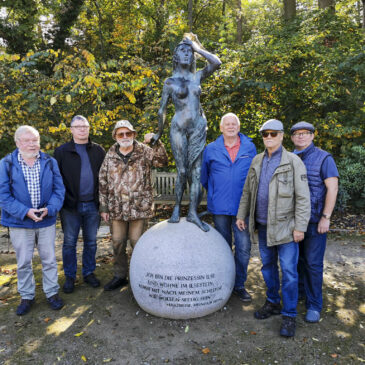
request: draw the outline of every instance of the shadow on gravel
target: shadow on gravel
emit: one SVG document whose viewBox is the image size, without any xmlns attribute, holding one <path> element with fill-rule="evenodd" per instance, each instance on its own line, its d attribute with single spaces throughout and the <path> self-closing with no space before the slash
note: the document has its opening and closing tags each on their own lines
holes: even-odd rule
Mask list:
<svg viewBox="0 0 365 365">
<path fill-rule="evenodd" d="M 248 276 L 247 289 L 253 294 L 253 302 L 245 305 L 233 295 L 224 308 L 206 317 L 189 320 L 173 320 L 154 317 L 140 309 L 134 299 L 129 286 L 114 292 L 104 292 L 102 288 L 93 289 L 83 283 L 80 273 L 74 294 L 61 294 L 66 304 L 61 311 L 52 311 L 48 306 L 42 290 L 40 260 L 35 254 L 34 269 L 37 284 L 36 303 L 28 315 L 20 317 L 14 313 L 20 299 L 16 287 L 16 255 L 9 253 L 0 253 L 0 364 L 101 364 L 105 363 L 120 364 L 230 364 L 359 364 L 365 362 L 365 295 L 364 280 L 365 268 L 363 236 L 336 236 L 329 237 L 325 263 L 324 294 L 324 307 L 320 324 L 311 324 L 304 322 L 305 307 L 303 302 L 298 303 L 297 333 L 294 339 L 284 339 L 278 335 L 281 319 L 278 315 L 262 321 L 254 320 L 253 313 L 265 301 L 265 288 L 261 274 L 257 247 L 253 247 Z M 111 245 L 107 232 L 98 239 L 98 256 L 96 274 L 104 284 L 112 277 Z M 57 254 L 59 262 L 59 281 L 62 288 L 64 280 L 61 258 L 61 233 L 57 242 Z M 79 257 L 82 250 L 79 244 L 78 251 Z"/>
</svg>

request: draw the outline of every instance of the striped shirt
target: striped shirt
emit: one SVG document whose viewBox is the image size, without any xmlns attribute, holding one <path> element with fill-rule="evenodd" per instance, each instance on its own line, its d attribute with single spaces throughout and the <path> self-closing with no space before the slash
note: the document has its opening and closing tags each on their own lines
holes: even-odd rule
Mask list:
<svg viewBox="0 0 365 365">
<path fill-rule="evenodd" d="M 18 154 L 18 160 L 22 170 L 25 180 L 27 184 L 28 191 L 31 199 L 32 206 L 34 209 L 38 209 L 40 204 L 41 199 L 40 180 L 40 155 L 38 154 L 35 162 L 33 166 L 31 167 L 27 165 L 22 157 L 20 151 Z"/>
</svg>

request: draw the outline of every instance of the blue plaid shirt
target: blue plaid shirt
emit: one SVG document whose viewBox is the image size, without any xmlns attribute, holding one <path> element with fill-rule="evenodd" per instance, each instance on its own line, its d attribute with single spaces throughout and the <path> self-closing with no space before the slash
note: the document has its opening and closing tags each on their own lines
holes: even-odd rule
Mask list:
<svg viewBox="0 0 365 365">
<path fill-rule="evenodd" d="M 33 209 L 38 209 L 40 204 L 41 199 L 40 178 L 40 154 L 37 155 L 36 160 L 33 166 L 31 167 L 27 165 L 22 157 L 19 151 L 18 156 L 19 165 L 21 165 L 23 174 L 27 185 L 28 191 L 30 195 Z"/>
</svg>

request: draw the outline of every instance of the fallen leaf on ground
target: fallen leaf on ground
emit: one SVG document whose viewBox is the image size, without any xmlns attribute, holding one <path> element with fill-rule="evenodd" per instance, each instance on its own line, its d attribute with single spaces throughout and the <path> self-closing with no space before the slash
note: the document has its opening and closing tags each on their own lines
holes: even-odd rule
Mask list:
<svg viewBox="0 0 365 365">
<path fill-rule="evenodd" d="M 105 358 L 104 360 L 103 358 L 103 363 L 107 363 L 112 361 L 112 358 Z"/>
<path fill-rule="evenodd" d="M 319 340 L 317 338 L 313 337 L 312 338 L 313 341 L 319 342 Z"/>
<path fill-rule="evenodd" d="M 48 317 L 44 319 L 44 322 L 47 323 L 52 319 Z"/>
<path fill-rule="evenodd" d="M 335 353 L 333 354 L 331 354 L 332 359 L 333 358 L 337 358 L 339 356 Z"/>
<path fill-rule="evenodd" d="M 257 333 L 253 331 L 251 331 L 250 334 L 253 335 L 257 335 Z"/>
<path fill-rule="evenodd" d="M 87 358 L 83 355 L 82 354 L 81 359 L 85 362 L 87 362 Z"/>
<path fill-rule="evenodd" d="M 73 336 L 78 337 L 79 337 L 84 334 L 84 332 L 80 332 L 78 333 L 77 333 Z"/>
<path fill-rule="evenodd" d="M 185 332 L 186 334 L 189 330 L 189 328 L 188 324 L 185 328 Z"/>
<path fill-rule="evenodd" d="M 208 354 L 210 351 L 210 349 L 208 348 L 203 348 L 202 351 L 204 354 Z"/>
</svg>

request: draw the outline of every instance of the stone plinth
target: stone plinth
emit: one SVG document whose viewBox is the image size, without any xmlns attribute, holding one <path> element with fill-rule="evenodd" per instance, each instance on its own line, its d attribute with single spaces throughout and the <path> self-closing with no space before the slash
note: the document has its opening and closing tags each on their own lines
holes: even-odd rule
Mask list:
<svg viewBox="0 0 365 365">
<path fill-rule="evenodd" d="M 175 319 L 186 319 L 204 316 L 219 310 L 226 303 L 230 296 L 234 285 L 235 273 L 235 265 L 233 255 L 229 246 L 222 236 L 211 226 L 209 232 L 204 232 L 195 225 L 183 218 L 177 224 L 164 221 L 152 227 L 144 233 L 133 250 L 130 266 L 130 283 L 135 299 L 143 310 L 157 316 Z"/>
</svg>

